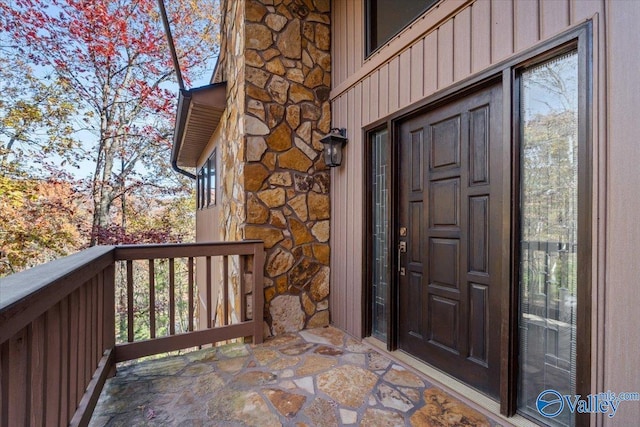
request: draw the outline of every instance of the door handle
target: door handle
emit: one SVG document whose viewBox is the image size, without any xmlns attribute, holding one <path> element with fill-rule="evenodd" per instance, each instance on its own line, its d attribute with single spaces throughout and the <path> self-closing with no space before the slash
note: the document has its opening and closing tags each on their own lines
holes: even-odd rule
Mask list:
<svg viewBox="0 0 640 427">
<path fill-rule="evenodd" d="M 398 271 L 401 276 L 405 276 L 405 268 L 401 266 L 401 255 L 402 253 L 406 253 L 407 249 L 406 241 L 400 241 L 398 247 L 398 252 L 397 250 L 398 257 L 397 261 L 398 265 Z"/>
</svg>

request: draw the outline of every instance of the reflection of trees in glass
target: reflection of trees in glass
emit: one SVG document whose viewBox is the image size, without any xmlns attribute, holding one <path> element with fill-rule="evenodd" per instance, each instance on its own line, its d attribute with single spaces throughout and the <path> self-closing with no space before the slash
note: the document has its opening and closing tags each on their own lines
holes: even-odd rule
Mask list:
<svg viewBox="0 0 640 427">
<path fill-rule="evenodd" d="M 522 77 L 525 96 L 523 104 L 524 109 L 522 183 L 522 239 L 528 242 L 547 242 L 557 254 L 546 253 L 542 256 L 553 259 L 543 259 L 530 265 L 532 276 L 538 278 L 538 288 L 546 284 L 539 281 L 544 279 L 551 289 L 537 289 L 542 293 L 552 292 L 557 299 L 559 288 L 570 288 L 571 293 L 575 292 L 575 275 L 571 274 L 575 261 L 575 252 L 577 221 L 577 67 L 575 55 L 560 58 L 529 71 Z"/>
<path fill-rule="evenodd" d="M 531 68 L 522 73 L 521 136 L 521 230 L 520 287 L 521 296 L 519 406 L 533 417 L 539 417 L 534 401 L 541 390 L 552 388 L 564 394 L 574 394 L 575 386 L 577 260 L 578 123 L 578 76 L 576 51 Z M 554 420 L 560 425 L 571 425 L 575 422 L 567 411 Z"/>
</svg>

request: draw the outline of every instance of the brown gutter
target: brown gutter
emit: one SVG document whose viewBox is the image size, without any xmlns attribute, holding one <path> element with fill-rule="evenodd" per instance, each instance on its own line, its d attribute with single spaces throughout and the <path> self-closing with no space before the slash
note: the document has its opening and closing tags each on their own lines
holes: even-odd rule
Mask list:
<svg viewBox="0 0 640 427">
<path fill-rule="evenodd" d="M 180 112 L 180 105 L 182 101 L 182 92 L 186 92 L 177 54 L 170 27 L 165 6 L 163 0 L 158 0 L 158 3 L 170 51 L 180 90 L 178 112 Z M 172 148 L 171 164 L 174 171 L 195 180 L 197 176 L 181 168 L 177 164 L 177 152 L 175 142 Z M 179 119 L 186 121 L 186 114 L 184 118 L 180 117 L 176 117 L 176 130 Z M 175 140 L 175 129 L 174 131 L 174 142 Z"/>
<path fill-rule="evenodd" d="M 182 76 L 178 58 L 169 23 L 166 10 L 164 3 L 164 0 L 158 0 L 158 3 L 165 31 L 166 36 L 172 58 L 180 90 L 185 90 L 184 82 Z"/>
<path fill-rule="evenodd" d="M 190 91 L 181 88 L 178 100 L 178 104 L 176 116 L 176 121 L 174 129 L 174 134 L 171 157 L 171 163 L 172 167 L 176 172 L 195 180 L 197 176 L 179 167 L 177 163 L 178 154 L 179 152 L 186 125 L 191 97 Z"/>
</svg>

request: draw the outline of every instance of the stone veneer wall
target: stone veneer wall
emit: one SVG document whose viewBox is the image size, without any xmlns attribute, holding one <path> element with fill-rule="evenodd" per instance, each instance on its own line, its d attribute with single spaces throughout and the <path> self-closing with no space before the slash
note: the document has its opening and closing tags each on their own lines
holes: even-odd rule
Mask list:
<svg viewBox="0 0 640 427">
<path fill-rule="evenodd" d="M 223 44 L 220 51 L 220 69 L 215 80 L 227 82 L 227 106 L 219 125 L 219 134 L 216 146 L 219 158 L 218 185 L 220 209 L 219 222 L 219 241 L 237 241 L 243 239 L 243 227 L 246 216 L 246 203 L 244 187 L 244 162 L 240 161 L 245 155 L 244 121 L 245 97 L 244 18 L 245 0 L 230 0 L 222 3 L 224 19 L 221 31 Z M 229 269 L 231 287 L 233 291 L 229 294 L 231 307 L 238 308 L 240 288 L 240 269 L 236 257 L 231 257 L 232 263 Z M 217 308 L 217 323 L 222 324 L 222 305 Z M 218 295 L 218 302 L 223 299 Z M 222 292 L 221 285 L 217 289 Z"/>
<path fill-rule="evenodd" d="M 330 105 L 328 101 L 331 81 L 330 38 L 330 0 L 276 0 L 266 1 L 246 0 L 245 23 L 246 164 L 244 170 L 247 214 L 244 237 L 264 240 L 267 251 L 265 274 L 265 297 L 267 318 L 274 334 L 327 325 L 329 321 L 328 299 L 329 287 L 330 176 L 321 155 L 322 147 L 318 140 L 330 129 Z"/>
<path fill-rule="evenodd" d="M 218 80 L 226 80 L 228 87 L 227 111 L 220 125 L 222 129 L 218 143 L 221 155 L 220 187 L 222 204 L 220 227 L 222 240 L 264 239 L 266 251 L 265 278 L 265 319 L 270 333 L 277 334 L 329 324 L 329 294 L 330 176 L 321 155 L 322 146 L 318 140 L 330 130 L 330 109 L 329 96 L 331 80 L 330 37 L 330 0 L 228 0 L 224 2 L 223 39 Z M 233 288 L 237 291 L 238 266 L 231 267 Z"/>
</svg>

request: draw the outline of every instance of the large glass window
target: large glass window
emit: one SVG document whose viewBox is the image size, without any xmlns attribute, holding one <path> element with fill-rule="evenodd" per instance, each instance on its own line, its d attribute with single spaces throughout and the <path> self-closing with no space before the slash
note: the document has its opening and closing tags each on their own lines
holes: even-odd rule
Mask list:
<svg viewBox="0 0 640 427">
<path fill-rule="evenodd" d="M 389 265 L 390 211 L 390 169 L 388 155 L 388 134 L 387 129 L 374 133 L 371 138 L 371 181 L 372 237 L 371 251 L 372 281 L 372 335 L 386 342 L 387 338 L 388 305 L 388 297 L 390 277 Z"/>
<path fill-rule="evenodd" d="M 197 199 L 196 201 L 197 205 L 197 209 L 202 209 L 205 205 L 205 168 L 203 168 L 198 171 L 197 178 Z"/>
<path fill-rule="evenodd" d="M 197 177 L 197 208 L 202 209 L 216 205 L 216 180 L 217 176 L 216 171 L 216 160 L 217 162 L 216 150 L 214 150 L 206 162 L 198 172 Z"/>
<path fill-rule="evenodd" d="M 217 158 L 216 153 L 217 150 L 214 150 L 207 162 L 207 185 L 208 189 L 207 202 L 207 206 L 214 206 L 216 203 L 216 162 Z"/>
<path fill-rule="evenodd" d="M 574 418 L 567 408 L 553 418 L 545 418 L 539 412 L 536 403 L 538 397 L 544 390 L 553 390 L 562 395 L 574 395 L 576 391 L 576 332 L 577 292 L 582 284 L 577 281 L 578 263 L 578 189 L 578 89 L 578 53 L 574 51 L 524 70 L 520 77 L 521 156 L 520 165 L 520 252 L 519 269 L 520 311 L 519 322 L 520 344 L 519 383 L 519 410 L 546 423 L 568 426 L 575 424 Z M 545 413 L 550 414 L 561 407 L 547 407 Z"/>
<path fill-rule="evenodd" d="M 370 54 L 428 9 L 437 3 L 440 0 L 366 0 L 367 34 L 367 54 Z"/>
</svg>

